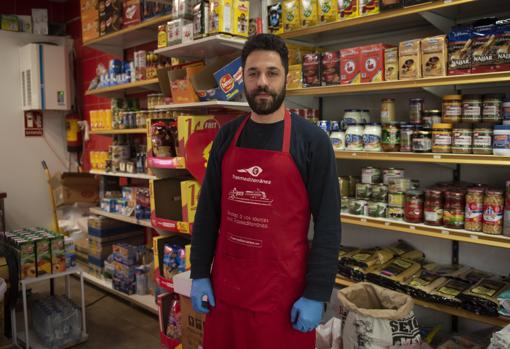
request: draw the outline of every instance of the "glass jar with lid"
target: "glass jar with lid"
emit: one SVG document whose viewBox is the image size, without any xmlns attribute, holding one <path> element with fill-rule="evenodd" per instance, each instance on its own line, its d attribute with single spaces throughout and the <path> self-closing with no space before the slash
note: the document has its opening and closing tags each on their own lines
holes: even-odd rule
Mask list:
<svg viewBox="0 0 510 349">
<path fill-rule="evenodd" d="M 394 122 L 396 118 L 395 99 L 391 98 L 386 98 L 382 100 L 381 109 L 381 123 L 385 124 L 388 123 Z"/>
<path fill-rule="evenodd" d="M 443 97 L 443 106 L 442 121 L 445 123 L 457 123 L 461 121 L 462 113 L 462 95 L 447 95 Z"/>
<path fill-rule="evenodd" d="M 421 124 L 422 122 L 423 113 L 424 107 L 424 100 L 421 98 L 413 98 L 409 100 L 409 122 L 412 124 Z"/>
<path fill-rule="evenodd" d="M 430 153 L 432 150 L 432 133 L 430 129 L 422 129 L 414 132 L 412 138 L 412 151 L 418 153 Z"/>
<path fill-rule="evenodd" d="M 462 122 L 482 122 L 482 99 L 481 95 L 472 94 L 468 94 L 463 96 L 462 103 Z"/>
<path fill-rule="evenodd" d="M 350 151 L 363 151 L 363 139 L 364 127 L 361 125 L 351 125 L 347 127 L 345 135 L 345 139 L 346 149 Z"/>
<path fill-rule="evenodd" d="M 382 136 L 382 147 L 385 152 L 398 152 L 400 149 L 400 124 L 397 122 L 390 122 L 392 123 L 387 123 L 383 125 Z"/>
<path fill-rule="evenodd" d="M 484 187 L 478 186 L 476 187 L 468 188 L 466 196 L 465 223 L 465 229 L 471 231 L 477 232 L 481 232 L 483 227 L 483 215 L 484 193 L 485 192 Z"/>
<path fill-rule="evenodd" d="M 432 140 L 432 153 L 451 153 L 452 137 L 452 124 L 446 123 L 442 123 L 433 125 Z"/>
<path fill-rule="evenodd" d="M 502 235 L 503 225 L 504 201 L 503 191 L 494 189 L 486 190 L 486 194 L 484 200 L 483 227 L 483 232 L 488 234 L 497 235 Z"/>
<path fill-rule="evenodd" d="M 445 192 L 445 197 L 444 216 L 443 218 L 445 227 L 455 229 L 461 229 L 464 227 L 465 213 L 465 195 L 464 191 L 456 190 L 450 190 Z"/>
<path fill-rule="evenodd" d="M 428 129 L 432 129 L 433 124 L 440 123 L 442 122 L 442 114 L 441 110 L 435 109 L 431 109 L 433 110 L 425 110 L 423 113 L 423 128 Z"/>
<path fill-rule="evenodd" d="M 443 193 L 440 189 L 434 188 L 425 189 L 424 219 L 424 223 L 428 225 L 435 226 L 443 226 L 443 212 L 444 198 Z"/>
<path fill-rule="evenodd" d="M 412 137 L 415 131 L 415 125 L 409 124 L 403 124 L 401 125 L 400 134 L 400 151 L 403 152 L 411 152 L 412 150 Z"/>
<path fill-rule="evenodd" d="M 489 123 L 482 123 L 474 125 L 473 136 L 473 153 L 479 155 L 491 155 L 493 152 L 492 146 L 493 136 L 493 125 Z"/>
<path fill-rule="evenodd" d="M 381 142 L 382 134 L 382 126 L 378 123 L 369 123 L 365 125 L 363 137 L 364 149 L 365 151 L 378 152 L 382 151 L 382 140 Z"/>
<path fill-rule="evenodd" d="M 413 223 L 423 223 L 423 192 L 416 190 L 411 190 L 405 193 L 405 201 L 404 218 L 406 222 Z"/>
<path fill-rule="evenodd" d="M 462 123 L 454 125 L 452 135 L 452 153 L 459 154 L 468 154 L 472 153 L 472 145 L 473 137 L 472 124 L 466 123 Z"/>
<path fill-rule="evenodd" d="M 504 94 L 488 94 L 483 96 L 482 118 L 484 122 L 492 122 L 497 123 L 502 121 L 503 115 L 503 103 L 505 96 Z"/>
</svg>

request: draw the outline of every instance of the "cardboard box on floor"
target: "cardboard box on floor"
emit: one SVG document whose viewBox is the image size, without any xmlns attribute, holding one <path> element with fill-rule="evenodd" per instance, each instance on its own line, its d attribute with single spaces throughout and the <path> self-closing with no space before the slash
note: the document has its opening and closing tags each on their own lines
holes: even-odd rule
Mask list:
<svg viewBox="0 0 510 349">
<path fill-rule="evenodd" d="M 86 173 L 62 173 L 58 172 L 52 176 L 50 183 L 51 187 L 54 192 L 57 207 L 58 206 L 77 203 L 97 203 L 99 200 L 99 180 L 94 177 L 96 176 Z"/>
<path fill-rule="evenodd" d="M 181 323 L 182 333 L 181 340 L 183 349 L 201 349 L 202 347 L 205 319 L 205 314 L 201 314 L 194 311 L 192 307 L 191 299 L 180 294 L 181 316 Z"/>
<path fill-rule="evenodd" d="M 173 294 L 169 293 L 163 293 L 157 297 L 157 302 L 159 310 L 160 339 L 161 349 L 177 349 L 178 346 L 180 346 L 180 341 L 171 337 L 167 336 L 167 331 L 169 316 L 170 309 L 170 305 L 172 298 Z"/>
</svg>

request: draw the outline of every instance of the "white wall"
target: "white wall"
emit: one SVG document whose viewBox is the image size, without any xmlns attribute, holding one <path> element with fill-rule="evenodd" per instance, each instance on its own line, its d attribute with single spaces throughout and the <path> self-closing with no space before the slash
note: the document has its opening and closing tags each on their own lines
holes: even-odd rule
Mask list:
<svg viewBox="0 0 510 349">
<path fill-rule="evenodd" d="M 46 179 L 40 161 L 45 160 L 52 172 L 65 170 L 68 160 L 68 154 L 65 147 L 65 125 L 64 120 L 65 112 L 44 112 L 44 137 L 24 137 L 24 115 L 21 109 L 19 61 L 18 47 L 34 42 L 50 42 L 63 44 L 69 39 L 10 32 L 0 31 L 0 192 L 7 192 L 5 203 L 7 229 L 13 229 L 21 227 L 38 226 L 51 227 L 52 212 Z"/>
</svg>

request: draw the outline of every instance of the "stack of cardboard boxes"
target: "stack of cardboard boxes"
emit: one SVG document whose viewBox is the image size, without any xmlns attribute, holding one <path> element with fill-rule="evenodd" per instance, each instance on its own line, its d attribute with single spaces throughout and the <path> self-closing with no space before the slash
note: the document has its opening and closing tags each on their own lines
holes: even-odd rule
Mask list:
<svg viewBox="0 0 510 349">
<path fill-rule="evenodd" d="M 98 4 L 98 0 L 80 0 L 81 8 L 82 35 L 83 42 L 95 39 L 95 38 L 99 37 L 99 19 Z"/>
</svg>

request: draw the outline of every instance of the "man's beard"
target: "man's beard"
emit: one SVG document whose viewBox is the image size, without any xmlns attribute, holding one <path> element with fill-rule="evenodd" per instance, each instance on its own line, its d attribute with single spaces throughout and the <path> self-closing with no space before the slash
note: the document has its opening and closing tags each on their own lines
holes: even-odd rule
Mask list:
<svg viewBox="0 0 510 349">
<path fill-rule="evenodd" d="M 284 87 L 279 94 L 273 91 L 266 87 L 258 88 L 250 94 L 245 88 L 246 97 L 250 107 L 256 114 L 261 115 L 268 115 L 273 113 L 279 109 L 283 102 L 286 96 L 285 84 Z M 256 98 L 259 93 L 264 93 L 270 95 L 273 99 L 267 99 L 257 100 Z"/>
</svg>

